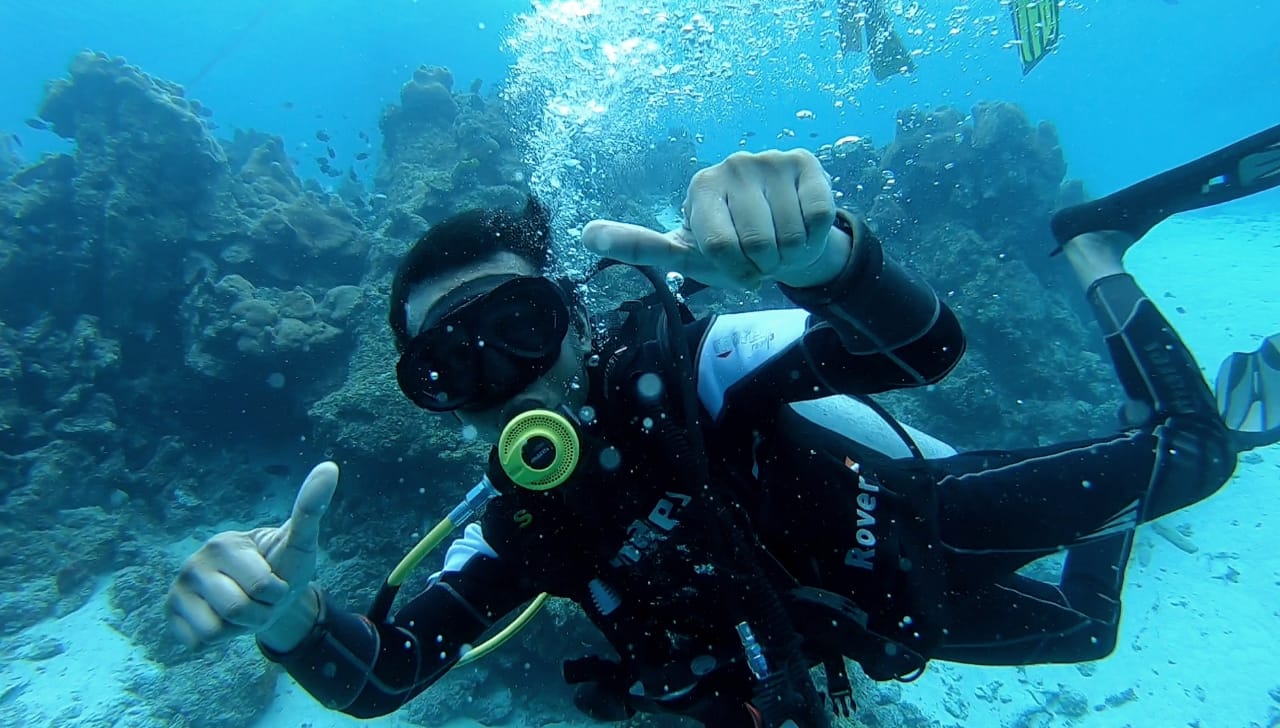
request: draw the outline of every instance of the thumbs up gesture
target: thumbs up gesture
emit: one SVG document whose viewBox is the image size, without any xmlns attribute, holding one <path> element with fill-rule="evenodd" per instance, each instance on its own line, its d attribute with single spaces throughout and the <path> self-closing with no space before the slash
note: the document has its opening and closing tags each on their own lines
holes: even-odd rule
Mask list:
<svg viewBox="0 0 1280 728">
<path fill-rule="evenodd" d="M 651 266 L 664 271 L 677 271 L 712 287 L 755 288 L 768 279 L 798 288 L 827 284 L 840 273 L 850 253 L 851 238 L 834 227 L 835 205 L 830 179 L 815 156 L 806 150 L 735 153 L 718 164 L 696 173 L 691 181 L 683 207 L 683 225 L 667 234 L 620 222 L 595 220 L 583 228 L 583 246 L 599 255 L 632 264 Z"/>
<path fill-rule="evenodd" d="M 215 535 L 184 563 L 168 594 L 166 609 L 169 623 L 177 637 L 191 649 L 218 642 L 243 633 L 256 633 L 270 628 L 298 601 L 315 574 L 320 519 L 328 509 L 337 485 L 339 473 L 336 463 L 324 462 L 314 467 L 301 486 L 289 518 L 282 526 L 258 528 L 247 532 L 229 531 Z"/>
</svg>

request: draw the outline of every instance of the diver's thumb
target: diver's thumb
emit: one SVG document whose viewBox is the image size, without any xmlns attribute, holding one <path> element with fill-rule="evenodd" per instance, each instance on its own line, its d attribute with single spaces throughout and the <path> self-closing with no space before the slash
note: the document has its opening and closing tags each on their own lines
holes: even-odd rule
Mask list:
<svg viewBox="0 0 1280 728">
<path fill-rule="evenodd" d="M 316 544 L 320 541 L 320 520 L 329 509 L 329 503 L 333 501 L 334 491 L 338 489 L 338 463 L 326 461 L 314 467 L 304 480 L 293 503 L 293 510 L 284 526 L 284 539 L 285 551 L 293 551 L 288 546 L 298 550 L 314 552 Z"/>
<path fill-rule="evenodd" d="M 651 266 L 664 270 L 684 270 L 687 266 L 692 248 L 670 233 L 663 233 L 637 225 L 607 220 L 594 220 L 585 226 L 582 233 L 582 244 L 590 251 L 607 258 L 634 265 Z"/>
</svg>

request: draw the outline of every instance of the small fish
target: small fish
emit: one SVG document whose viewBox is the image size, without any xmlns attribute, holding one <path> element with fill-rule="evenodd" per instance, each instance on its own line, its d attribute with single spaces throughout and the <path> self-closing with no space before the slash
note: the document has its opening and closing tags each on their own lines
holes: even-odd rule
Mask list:
<svg viewBox="0 0 1280 728">
<path fill-rule="evenodd" d="M 330 138 L 329 134 L 323 130 L 318 130 L 315 132 L 315 136 L 318 141 L 325 142 L 329 142 Z"/>
<path fill-rule="evenodd" d="M 342 175 L 341 171 L 330 167 L 324 170 L 325 174 L 330 177 L 338 177 Z"/>
<path fill-rule="evenodd" d="M 43 120 L 38 118 L 33 117 L 25 120 L 25 124 L 29 127 L 36 130 L 46 130 L 50 128 L 49 124 Z"/>
<path fill-rule="evenodd" d="M 360 152 L 355 155 L 355 159 L 358 161 L 363 161 L 369 158 L 369 154 L 366 152 Z"/>
<path fill-rule="evenodd" d="M 370 139 L 366 132 L 362 130 L 358 130 L 358 137 L 362 140 L 367 142 L 371 140 Z"/>
<path fill-rule="evenodd" d="M 808 138 L 818 138 L 819 136 L 820 135 L 816 132 L 810 132 L 808 136 L 810 137 Z"/>
<path fill-rule="evenodd" d="M 279 477 L 287 476 L 291 470 L 288 465 L 280 463 L 273 463 L 262 466 L 262 470 L 268 474 Z"/>
<path fill-rule="evenodd" d="M 750 138 L 756 136 L 756 132 L 752 131 L 747 131 L 743 133 L 743 137 L 748 138 Z"/>
<path fill-rule="evenodd" d="M 322 167 L 328 166 L 329 161 L 328 157 L 323 156 L 315 157 L 315 161 Z"/>
<path fill-rule="evenodd" d="M 356 169 L 350 169 L 348 175 L 350 181 L 359 183 L 359 178 L 355 170 Z"/>
<path fill-rule="evenodd" d="M 282 107 L 287 110 L 292 110 L 295 106 L 294 102 L 286 100 L 282 103 Z"/>
<path fill-rule="evenodd" d="M 336 152 L 331 145 L 327 149 L 328 158 L 332 159 L 336 159 Z"/>
<path fill-rule="evenodd" d="M 11 134 L 10 136 L 15 143 L 19 147 L 23 147 L 22 142 L 20 138 L 17 134 Z"/>
<path fill-rule="evenodd" d="M 203 118 L 209 118 L 213 116 L 213 110 L 209 108 L 204 106 L 199 106 L 197 114 Z"/>
</svg>

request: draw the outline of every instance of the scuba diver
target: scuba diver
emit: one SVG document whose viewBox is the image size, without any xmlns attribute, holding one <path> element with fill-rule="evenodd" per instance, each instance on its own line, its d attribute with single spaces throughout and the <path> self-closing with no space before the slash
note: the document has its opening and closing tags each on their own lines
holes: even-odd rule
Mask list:
<svg viewBox="0 0 1280 728">
<path fill-rule="evenodd" d="M 876 80 L 882 81 L 898 74 L 909 74 L 915 70 L 915 65 L 898 32 L 894 29 L 892 16 L 884 6 L 885 0 L 837 0 L 837 13 L 839 21 L 840 44 L 842 52 L 867 52 L 870 66 Z"/>
<path fill-rule="evenodd" d="M 624 720 L 638 711 L 679 714 L 716 727 L 824 726 L 853 707 L 846 657 L 875 680 L 912 680 L 931 659 L 1007 666 L 1104 658 L 1115 646 L 1125 566 L 1136 526 L 1207 498 L 1231 477 L 1240 451 L 1280 441 L 1280 334 L 1224 362 L 1214 394 L 1176 333 L 1122 265 L 1125 251 L 1168 215 L 1233 199 L 1280 183 L 1280 126 L 1132 187 L 1054 215 L 1053 232 L 1097 316 L 1129 403 L 1123 430 L 1111 436 L 1022 450 L 960 453 L 890 418 L 864 395 L 937 382 L 954 367 L 966 347 L 958 320 L 930 288 L 887 255 L 865 224 L 836 207 L 829 179 L 814 156 L 804 150 L 735 155 L 693 176 L 678 229 L 665 234 L 623 223 L 595 220 L 581 233 L 585 246 L 606 258 L 639 266 L 654 286 L 653 295 L 624 306 L 598 328 L 589 321 L 574 285 L 543 276 L 550 239 L 547 211 L 532 199 L 522 214 L 487 210 L 464 213 L 432 227 L 401 261 L 392 286 L 389 321 L 400 353 L 396 378 L 405 395 L 424 410 L 455 417 L 494 441 L 486 476 L 391 574 L 366 615 L 338 604 L 314 583 L 319 525 L 338 484 L 338 467 L 324 462 L 309 473 L 283 526 L 217 534 L 184 563 L 165 605 L 174 634 L 192 648 L 253 632 L 263 653 L 327 707 L 362 718 L 390 713 L 510 632 L 503 620 L 550 594 L 575 601 L 616 649 L 616 657 L 586 656 L 563 665 L 579 708 L 599 720 Z M 746 287 L 774 282 L 797 308 L 692 318 L 656 270 L 676 270 L 705 285 Z M 396 590 L 422 554 L 465 523 L 428 585 L 391 615 Z M 1063 549 L 1068 553 L 1059 584 L 1024 578 L 1017 569 Z M 841 422 L 823 416 L 830 394 L 863 397 Z M 820 664 L 826 672 L 826 696 L 819 695 L 809 671 Z"/>
<path fill-rule="evenodd" d="M 874 78 L 879 82 L 900 74 L 909 74 L 915 71 L 915 64 L 900 35 L 894 28 L 892 14 L 885 8 L 885 0 L 837 0 L 840 46 L 842 52 L 866 52 Z M 1024 75 L 1028 74 L 1057 46 L 1060 35 L 1060 6 L 1058 0 L 1010 0 L 1008 4 L 1015 36 L 1014 46 L 1018 49 Z"/>
<path fill-rule="evenodd" d="M 1060 6 L 1058 0 L 1012 0 L 1009 4 L 1015 36 L 1015 45 L 1018 50 L 1024 76 L 1030 73 L 1047 54 L 1056 48 L 1060 34 Z"/>
</svg>

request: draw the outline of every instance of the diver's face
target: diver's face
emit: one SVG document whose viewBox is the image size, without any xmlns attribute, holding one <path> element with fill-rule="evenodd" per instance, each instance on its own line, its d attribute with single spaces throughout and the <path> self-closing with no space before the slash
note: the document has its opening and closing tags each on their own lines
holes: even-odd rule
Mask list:
<svg viewBox="0 0 1280 728">
<path fill-rule="evenodd" d="M 519 412 L 537 408 L 556 409 L 565 404 L 576 409 L 584 403 L 586 395 L 586 380 L 583 361 L 588 344 L 579 333 L 582 327 L 571 326 L 560 344 L 559 356 L 549 370 L 522 390 L 502 402 L 479 408 L 467 407 L 453 411 L 460 421 L 476 428 L 478 436 L 495 441 L 504 425 Z M 426 319 L 439 317 L 433 307 L 463 287 L 489 277 L 514 275 L 534 276 L 538 273 L 529 262 L 517 255 L 504 251 L 436 277 L 427 279 L 417 284 L 410 293 L 406 324 L 411 335 L 418 333 Z"/>
</svg>

